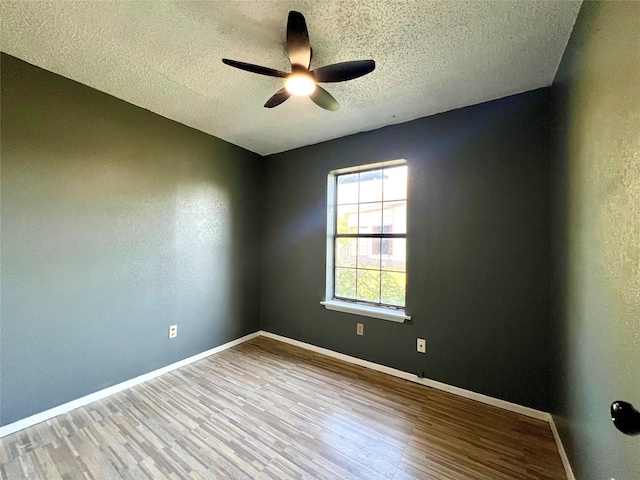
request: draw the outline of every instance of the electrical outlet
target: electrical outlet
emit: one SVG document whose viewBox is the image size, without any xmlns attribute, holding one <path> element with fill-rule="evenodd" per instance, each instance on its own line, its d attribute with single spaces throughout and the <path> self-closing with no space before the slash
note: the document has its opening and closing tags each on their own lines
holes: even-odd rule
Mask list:
<svg viewBox="0 0 640 480">
<path fill-rule="evenodd" d="M 357 335 L 361 335 L 360 336 L 364 335 L 364 328 L 362 323 L 357 323 Z"/>
<path fill-rule="evenodd" d="M 421 353 L 426 353 L 426 341 L 427 340 L 418 338 L 417 341 L 417 351 Z"/>
<path fill-rule="evenodd" d="M 177 325 L 173 325 L 169 327 L 169 339 L 175 338 L 177 335 Z"/>
</svg>

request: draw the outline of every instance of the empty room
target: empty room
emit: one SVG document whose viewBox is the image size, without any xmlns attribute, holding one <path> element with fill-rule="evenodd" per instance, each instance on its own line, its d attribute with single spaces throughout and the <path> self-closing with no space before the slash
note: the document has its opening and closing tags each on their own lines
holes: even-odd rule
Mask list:
<svg viewBox="0 0 640 480">
<path fill-rule="evenodd" d="M 522 1 L 237 0 L 0 1 L 0 479 L 140 479 L 551 479 L 640 480 L 640 2 Z"/>
</svg>

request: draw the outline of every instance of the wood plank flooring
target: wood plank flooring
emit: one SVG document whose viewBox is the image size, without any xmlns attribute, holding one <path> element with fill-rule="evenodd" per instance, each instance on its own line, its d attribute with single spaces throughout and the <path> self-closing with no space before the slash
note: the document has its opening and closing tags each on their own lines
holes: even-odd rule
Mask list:
<svg viewBox="0 0 640 480">
<path fill-rule="evenodd" d="M 563 467 L 548 424 L 542 422 L 389 376 L 273 340 L 260 337 L 117 394 L 6 437 L 0 440 L 0 471 L 2 479 L 254 479 L 470 479 L 566 479 Z"/>
</svg>

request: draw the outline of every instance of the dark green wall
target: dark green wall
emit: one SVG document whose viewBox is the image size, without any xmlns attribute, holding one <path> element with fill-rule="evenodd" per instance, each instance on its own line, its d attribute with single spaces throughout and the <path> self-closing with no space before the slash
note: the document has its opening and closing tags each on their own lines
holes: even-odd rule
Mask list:
<svg viewBox="0 0 640 480">
<path fill-rule="evenodd" d="M 546 411 L 549 405 L 553 311 L 551 231 L 554 156 L 552 112 L 549 89 L 540 90 L 266 157 L 263 172 L 263 234 L 261 326 L 265 330 L 409 372 L 424 372 L 428 378 Z M 406 157 L 409 166 L 408 267 L 407 312 L 414 317 L 408 325 L 324 310 L 320 303 L 325 291 L 326 209 L 327 174 L 329 170 Z M 427 338 L 428 352 L 425 356 L 416 352 L 416 337 Z M 364 323 L 364 337 L 356 336 L 356 322 Z"/>
<path fill-rule="evenodd" d="M 640 479 L 640 438 L 623 435 L 613 427 L 609 412 L 611 401 L 625 400 L 640 408 L 640 2 L 584 2 L 553 86 L 559 109 L 559 129 L 558 190 L 566 192 L 558 205 L 557 230 L 558 264 L 563 282 L 560 291 L 562 314 L 558 329 L 560 344 L 554 370 L 557 374 L 551 410 L 578 479 Z"/>
<path fill-rule="evenodd" d="M 1 424 L 9 423 L 164 366 L 259 329 L 259 156 L 4 54 L 1 59 L 1 218 Z M 169 324 L 178 324 L 178 337 L 170 341 L 167 337 Z"/>
</svg>

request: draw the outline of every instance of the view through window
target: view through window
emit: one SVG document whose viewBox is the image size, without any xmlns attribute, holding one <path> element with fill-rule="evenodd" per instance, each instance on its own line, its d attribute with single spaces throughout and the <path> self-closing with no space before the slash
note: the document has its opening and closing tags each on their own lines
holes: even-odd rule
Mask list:
<svg viewBox="0 0 640 480">
<path fill-rule="evenodd" d="M 406 228 L 407 206 L 407 165 L 403 164 L 387 167 L 343 173 L 335 176 L 336 185 L 335 192 L 334 261 L 334 299 L 353 301 L 388 307 L 404 307 L 406 292 Z"/>
</svg>

